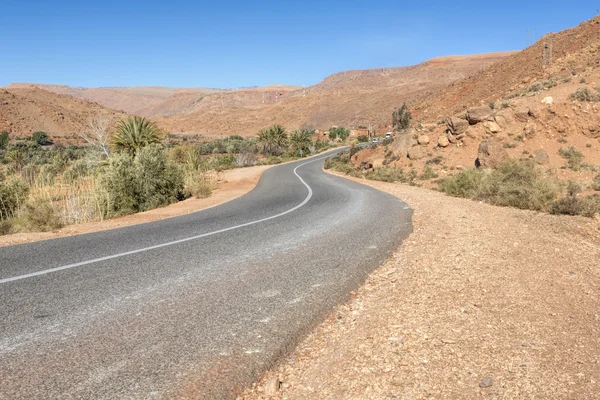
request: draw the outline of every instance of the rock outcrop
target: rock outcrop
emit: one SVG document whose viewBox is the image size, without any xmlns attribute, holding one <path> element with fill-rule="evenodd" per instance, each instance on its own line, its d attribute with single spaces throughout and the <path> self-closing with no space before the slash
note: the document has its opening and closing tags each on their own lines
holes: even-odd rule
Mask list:
<svg viewBox="0 0 600 400">
<path fill-rule="evenodd" d="M 492 168 L 496 168 L 509 158 L 508 154 L 502 143 L 494 139 L 489 139 L 481 142 L 478 149 L 478 157 L 476 163 L 478 167 Z"/>
</svg>

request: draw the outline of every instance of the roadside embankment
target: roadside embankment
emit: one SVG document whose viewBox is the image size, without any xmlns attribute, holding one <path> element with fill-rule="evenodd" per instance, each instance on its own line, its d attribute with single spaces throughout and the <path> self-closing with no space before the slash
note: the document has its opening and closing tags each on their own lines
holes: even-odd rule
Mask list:
<svg viewBox="0 0 600 400">
<path fill-rule="evenodd" d="M 266 374 L 262 380 L 240 397 L 244 399 L 314 399 L 527 398 L 597 398 L 600 375 L 600 227 L 599 221 L 580 217 L 554 216 L 535 212 L 496 207 L 416 187 L 350 178 L 401 198 L 414 209 L 414 232 L 382 267 L 373 272 L 351 301 L 339 307 L 284 360 L 279 368 Z"/>
</svg>

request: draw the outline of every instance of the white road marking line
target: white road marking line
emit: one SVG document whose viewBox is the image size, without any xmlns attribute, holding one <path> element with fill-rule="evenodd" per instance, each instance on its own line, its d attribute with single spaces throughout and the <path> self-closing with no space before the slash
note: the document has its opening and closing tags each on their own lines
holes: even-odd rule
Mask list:
<svg viewBox="0 0 600 400">
<path fill-rule="evenodd" d="M 308 190 L 308 195 L 300 204 L 288 210 L 273 216 L 268 217 L 258 220 L 226 228 L 211 232 L 152 246 L 89 260 L 62 266 L 13 277 L 0 279 L 0 284 L 16 281 L 65 270 L 100 262 L 148 251 L 160 248 L 174 245 L 206 237 L 260 223 L 275 219 L 281 217 L 297 210 L 305 205 L 311 198 L 313 194 L 312 188 L 299 176 L 297 172 L 298 168 L 313 162 L 328 158 L 331 154 L 324 157 L 317 158 L 301 164 L 294 168 L 293 172 L 301 182 Z"/>
</svg>

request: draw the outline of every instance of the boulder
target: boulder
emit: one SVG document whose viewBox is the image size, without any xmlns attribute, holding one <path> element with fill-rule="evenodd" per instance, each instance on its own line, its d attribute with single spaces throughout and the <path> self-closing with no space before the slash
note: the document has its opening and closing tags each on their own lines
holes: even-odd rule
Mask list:
<svg viewBox="0 0 600 400">
<path fill-rule="evenodd" d="M 464 133 L 465 131 L 469 126 L 469 122 L 466 120 L 462 118 L 455 116 L 447 118 L 446 123 L 449 131 L 456 135 L 457 134 Z"/>
<path fill-rule="evenodd" d="M 503 129 L 514 123 L 515 121 L 511 110 L 509 110 L 505 109 L 498 112 L 495 116 L 495 122 Z"/>
<path fill-rule="evenodd" d="M 425 152 L 422 147 L 416 146 L 411 148 L 408 151 L 408 158 L 412 160 L 417 160 L 421 159 L 425 156 Z"/>
<path fill-rule="evenodd" d="M 551 105 L 553 104 L 553 97 L 549 96 L 548 96 L 541 100 L 542 104 Z"/>
<path fill-rule="evenodd" d="M 450 144 L 449 139 L 448 141 L 447 135 L 441 135 L 438 139 L 438 146 L 444 148 L 449 146 Z"/>
<path fill-rule="evenodd" d="M 403 158 L 407 156 L 409 149 L 415 145 L 416 143 L 413 137 L 413 133 L 405 133 L 401 134 L 398 134 L 394 139 L 391 145 L 390 144 L 390 149 L 396 154 Z"/>
<path fill-rule="evenodd" d="M 476 165 L 483 167 L 492 168 L 498 167 L 500 165 L 509 158 L 508 154 L 502 143 L 500 141 L 493 139 L 489 139 L 481 142 L 478 149 L 478 157 L 476 163 Z"/>
<path fill-rule="evenodd" d="M 538 164 L 547 164 L 549 161 L 549 157 L 546 151 L 542 149 L 539 149 L 535 151 L 534 156 L 534 161 Z"/>
<path fill-rule="evenodd" d="M 474 107 L 467 109 L 466 117 L 469 124 L 474 125 L 481 122 L 488 120 L 493 114 L 493 110 L 489 106 L 485 105 L 485 106 Z"/>
<path fill-rule="evenodd" d="M 515 108 L 514 113 L 516 119 L 521 122 L 527 122 L 532 115 L 531 111 L 529 106 L 521 104 L 522 105 L 519 105 Z"/>
<path fill-rule="evenodd" d="M 429 136 L 425 135 L 420 135 L 417 140 L 419 145 L 426 145 L 430 143 L 430 139 Z"/>
<path fill-rule="evenodd" d="M 484 127 L 480 125 L 474 125 L 476 126 L 471 126 L 465 131 L 465 135 L 471 139 L 475 139 L 479 138 L 485 134 L 486 132 Z"/>
<path fill-rule="evenodd" d="M 483 124 L 483 125 L 485 129 L 486 133 L 491 134 L 495 134 L 499 132 L 500 132 L 501 128 L 500 127 L 496 122 L 490 121 L 485 121 Z"/>
</svg>

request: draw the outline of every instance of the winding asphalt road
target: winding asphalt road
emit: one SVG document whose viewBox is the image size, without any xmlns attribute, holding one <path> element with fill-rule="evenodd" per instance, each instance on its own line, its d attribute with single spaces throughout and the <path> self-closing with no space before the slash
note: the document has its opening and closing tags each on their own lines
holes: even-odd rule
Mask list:
<svg viewBox="0 0 600 400">
<path fill-rule="evenodd" d="M 411 210 L 400 200 L 366 186 L 322 172 L 324 156 L 274 167 L 266 171 L 253 192 L 220 206 L 176 218 L 102 232 L 9 247 L 0 248 L 0 399 L 76 399 L 235 398 L 235 392 L 253 381 L 292 346 L 335 305 L 347 299 L 350 292 L 411 232 Z"/>
</svg>

